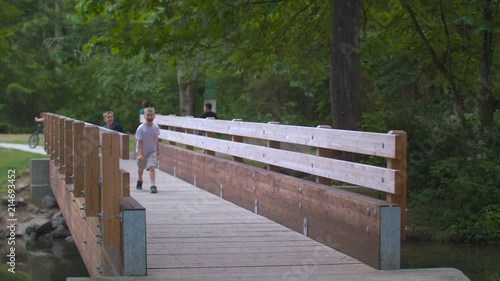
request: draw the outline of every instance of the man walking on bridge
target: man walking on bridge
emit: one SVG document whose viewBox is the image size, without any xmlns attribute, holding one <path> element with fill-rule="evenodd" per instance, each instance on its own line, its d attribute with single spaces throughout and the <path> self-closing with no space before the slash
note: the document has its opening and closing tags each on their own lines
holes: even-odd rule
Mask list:
<svg viewBox="0 0 500 281">
<path fill-rule="evenodd" d="M 140 125 L 137 130 L 135 135 L 136 141 L 136 148 L 138 171 L 138 179 L 136 187 L 137 190 L 142 190 L 143 176 L 144 168 L 149 170 L 151 185 L 150 189 L 152 194 L 158 192 L 155 182 L 155 172 L 157 157 L 159 154 L 159 137 L 160 133 L 159 126 L 153 122 L 155 118 L 155 113 L 154 108 L 148 107 L 144 111 L 145 122 Z"/>
</svg>

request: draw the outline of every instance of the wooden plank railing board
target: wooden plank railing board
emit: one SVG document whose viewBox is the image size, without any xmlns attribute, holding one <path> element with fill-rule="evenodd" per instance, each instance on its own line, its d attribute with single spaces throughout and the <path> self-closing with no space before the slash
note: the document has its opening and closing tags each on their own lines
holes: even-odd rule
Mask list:
<svg viewBox="0 0 500 281">
<path fill-rule="evenodd" d="M 121 187 L 122 192 L 121 194 L 121 198 L 126 197 L 130 197 L 130 174 L 126 170 L 120 169 L 121 179 Z"/>
<path fill-rule="evenodd" d="M 100 162 L 99 159 L 99 130 L 97 126 L 87 125 L 84 129 L 85 137 L 84 141 L 85 145 L 85 182 L 86 214 L 88 217 L 97 216 L 101 211 L 101 207 L 100 205 L 101 201 L 99 181 Z"/>
<path fill-rule="evenodd" d="M 74 120 L 69 118 L 65 120 L 65 159 L 66 159 L 65 164 L 65 173 L 66 183 L 69 184 L 73 184 L 73 177 L 74 173 L 73 166 L 73 158 L 74 154 L 73 147 L 73 126 Z"/>
<path fill-rule="evenodd" d="M 47 112 L 43 112 L 42 111 L 41 116 L 44 120 L 43 123 L 44 133 L 43 131 L 44 139 L 44 150 L 45 150 L 47 154 L 49 154 L 48 145 L 48 137 L 49 131 L 48 133 L 49 128 L 48 123 L 49 122 L 47 116 L 48 118 L 48 114 Z"/>
<path fill-rule="evenodd" d="M 54 118 L 53 114 L 49 114 L 49 122 L 48 126 L 50 127 L 50 131 L 49 140 L 50 141 L 49 146 L 49 150 L 50 160 L 53 161 L 55 160 L 55 156 L 54 152 L 55 148 L 54 141 L 55 136 L 54 125 Z"/>
<path fill-rule="evenodd" d="M 316 150 L 316 156 L 329 158 L 333 158 L 333 150 L 319 147 L 317 147 Z M 318 176 L 316 176 L 316 182 L 322 184 L 330 186 L 332 181 L 330 179 Z M 332 127 L 328 125 L 318 125 L 317 128 L 328 129 L 332 129 Z"/>
<path fill-rule="evenodd" d="M 121 145 L 120 154 L 120 158 L 123 159 L 129 159 L 130 157 L 129 142 L 129 138 L 130 138 L 128 134 L 121 134 L 120 137 L 120 147 Z"/>
<path fill-rule="evenodd" d="M 99 126 L 99 144 L 102 144 L 102 134 L 106 132 L 113 132 L 119 134 L 120 138 L 119 139 L 120 155 L 119 155 L 121 159 L 129 159 L 129 154 L 130 156 L 129 149 L 129 138 L 130 138 L 128 134 L 119 132 L 109 129 L 105 127 Z M 94 124 L 88 123 L 85 124 L 88 125 L 92 125 Z"/>
<path fill-rule="evenodd" d="M 243 136 L 233 135 L 232 134 L 231 139 L 234 142 L 238 142 L 243 143 Z M 234 156 L 232 156 L 233 161 L 240 162 L 238 163 L 243 163 L 243 158 Z M 240 119 L 234 119 L 231 121 L 238 121 L 240 122 L 244 120 Z"/>
<path fill-rule="evenodd" d="M 193 135 L 188 135 L 177 132 L 160 130 L 160 138 L 167 140 L 186 144 L 226 154 L 274 165 L 340 181 L 391 193 L 397 192 L 394 189 L 397 174 L 396 170 L 355 163 L 335 159 L 319 158 L 315 156 L 295 152 L 279 150 L 242 143 L 238 143 L 229 141 Z"/>
<path fill-rule="evenodd" d="M 279 141 L 269 140 L 267 140 L 267 147 L 270 148 L 276 149 L 280 149 L 280 145 L 281 146 Z M 267 170 L 273 171 L 276 172 L 280 172 L 280 167 L 278 166 L 268 164 L 267 166 Z M 268 124 L 278 125 L 281 123 L 277 122 L 268 122 Z"/>
<path fill-rule="evenodd" d="M 401 239 L 405 240 L 406 213 L 407 201 L 406 196 L 407 190 L 407 136 L 406 132 L 394 130 L 388 133 L 396 136 L 397 152 L 398 157 L 394 159 L 387 159 L 387 168 L 394 169 L 398 170 L 396 186 L 397 194 L 387 194 L 387 201 L 392 203 L 399 204 L 401 208 Z"/>
<path fill-rule="evenodd" d="M 120 148 L 116 144 L 120 142 L 120 138 L 117 132 L 104 132 L 102 135 L 102 162 L 104 163 L 102 177 L 102 189 L 103 211 L 103 241 L 104 253 L 107 257 L 103 266 L 104 275 L 108 276 L 117 275 L 121 275 L 122 269 L 122 262 L 120 245 L 121 239 L 120 209 L 120 197 L 122 193 L 121 185 L 122 181 L 119 164 Z"/>
<path fill-rule="evenodd" d="M 65 127 L 64 129 L 65 121 L 66 117 L 59 117 L 58 120 L 58 159 L 59 157 L 58 166 L 59 171 L 63 176 L 65 169 Z"/>
<path fill-rule="evenodd" d="M 158 125 L 164 125 L 218 133 L 276 141 L 330 149 L 390 158 L 396 157 L 395 136 L 388 134 L 332 129 L 316 128 L 310 127 L 268 124 L 249 122 L 218 120 L 213 120 L 160 115 L 157 114 L 155 120 Z"/>
<path fill-rule="evenodd" d="M 60 147 L 59 138 L 59 118 L 58 116 L 54 116 L 54 121 L 53 119 L 54 125 L 54 162 L 57 168 L 59 168 L 59 145 Z"/>
<path fill-rule="evenodd" d="M 85 183 L 85 169 L 84 165 L 85 159 L 85 145 L 83 140 L 84 136 L 85 123 L 80 121 L 75 121 L 73 124 L 73 156 L 74 154 L 73 163 L 73 171 L 74 197 L 84 197 Z"/>
</svg>

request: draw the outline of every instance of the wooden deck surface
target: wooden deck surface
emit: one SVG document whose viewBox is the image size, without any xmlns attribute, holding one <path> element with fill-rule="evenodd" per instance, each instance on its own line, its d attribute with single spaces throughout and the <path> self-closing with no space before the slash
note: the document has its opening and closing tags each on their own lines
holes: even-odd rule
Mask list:
<svg viewBox="0 0 500 281">
<path fill-rule="evenodd" d="M 130 172 L 131 186 L 130 195 L 145 207 L 147 216 L 147 277 L 68 278 L 67 281 L 101 280 L 202 280 L 206 281 L 217 280 L 309 280 L 313 281 L 318 280 L 396 280 L 400 281 L 421 280 L 444 280 L 465 281 L 469 280 L 459 270 L 449 269 L 383 271 L 376 270 L 344 254 L 323 245 L 305 236 L 237 206 L 216 196 L 157 170 L 156 181 L 159 193 L 155 194 L 149 192 L 149 173 L 145 171 L 143 190 L 138 192 L 135 188 L 137 178 L 136 163 L 132 160 L 121 160 L 121 167 Z"/>
</svg>

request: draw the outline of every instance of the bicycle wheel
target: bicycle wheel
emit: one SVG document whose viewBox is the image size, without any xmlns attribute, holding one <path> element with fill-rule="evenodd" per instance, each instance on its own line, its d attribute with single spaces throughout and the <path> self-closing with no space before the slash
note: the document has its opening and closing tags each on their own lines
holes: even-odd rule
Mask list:
<svg viewBox="0 0 500 281">
<path fill-rule="evenodd" d="M 28 143 L 30 148 L 34 148 L 38 145 L 39 141 L 39 136 L 38 131 L 35 131 L 29 138 L 29 139 Z"/>
</svg>

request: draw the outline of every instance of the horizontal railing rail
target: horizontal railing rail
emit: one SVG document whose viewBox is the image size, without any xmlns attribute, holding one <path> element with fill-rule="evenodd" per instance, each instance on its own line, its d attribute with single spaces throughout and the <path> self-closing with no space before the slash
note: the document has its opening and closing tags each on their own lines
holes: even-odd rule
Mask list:
<svg viewBox="0 0 500 281">
<path fill-rule="evenodd" d="M 353 131 L 311 127 L 284 125 L 272 123 L 267 124 L 263 123 L 247 122 L 235 120 L 234 121 L 180 117 L 176 116 L 157 115 L 155 121 L 157 124 L 174 127 L 225 134 L 244 137 L 248 137 L 309 146 L 363 154 L 391 158 L 396 158 L 397 149 L 396 148 L 397 144 L 396 135 L 379 133 Z"/>
</svg>

